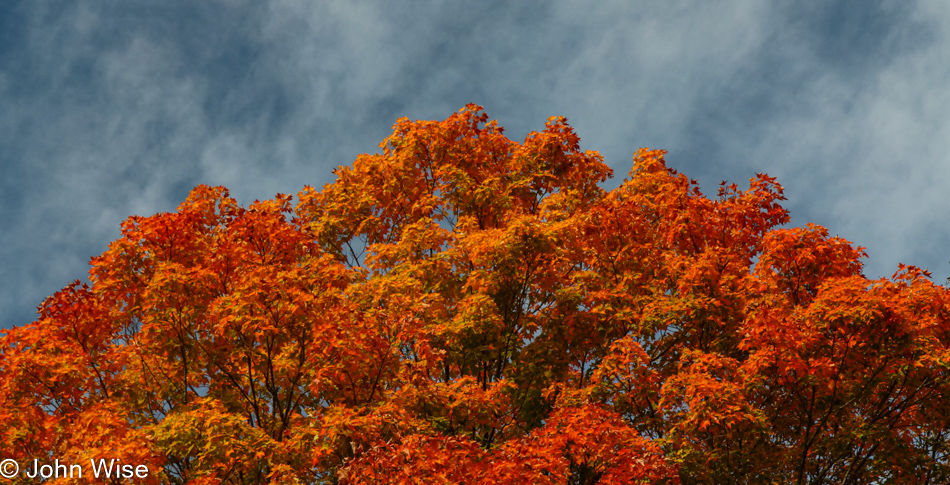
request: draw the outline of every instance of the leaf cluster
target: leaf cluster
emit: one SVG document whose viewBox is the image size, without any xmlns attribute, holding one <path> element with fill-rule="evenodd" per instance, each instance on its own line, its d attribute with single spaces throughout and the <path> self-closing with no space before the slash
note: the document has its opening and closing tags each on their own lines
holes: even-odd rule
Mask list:
<svg viewBox="0 0 950 485">
<path fill-rule="evenodd" d="M 286 194 L 242 208 L 222 187 L 197 186 L 176 212 L 128 219 L 107 251 L 92 261 L 90 284 L 72 283 L 43 302 L 36 322 L 7 331 L 0 346 L 0 458 L 53 457 L 74 463 L 102 456 L 152 467 L 151 483 L 396 483 L 573 484 L 690 483 L 935 484 L 950 480 L 950 295 L 922 270 L 903 266 L 891 279 L 869 280 L 861 274 L 863 250 L 815 225 L 790 229 L 780 184 L 761 173 L 744 188 L 724 183 L 714 198 L 665 164 L 664 151 L 640 149 L 626 180 L 613 191 L 598 186 L 613 174 L 597 152 L 583 150 L 565 119 L 556 117 L 519 144 L 472 104 L 442 121 L 398 121 L 378 154 L 362 155 L 322 189 L 307 187 L 294 200 Z"/>
</svg>

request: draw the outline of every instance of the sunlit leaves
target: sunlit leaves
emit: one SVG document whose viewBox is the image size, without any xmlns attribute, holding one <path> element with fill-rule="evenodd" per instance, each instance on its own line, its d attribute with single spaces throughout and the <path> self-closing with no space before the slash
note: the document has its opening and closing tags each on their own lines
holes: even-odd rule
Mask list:
<svg viewBox="0 0 950 485">
<path fill-rule="evenodd" d="M 92 260 L 91 284 L 72 283 L 42 304 L 37 322 L 6 332 L 0 352 L 0 455 L 5 458 L 52 457 L 75 460 L 109 456 L 154 467 L 153 481 L 168 483 L 424 483 L 544 484 L 715 483 L 943 483 L 950 471 L 950 315 L 947 289 L 933 284 L 924 270 L 904 266 L 889 280 L 870 281 L 861 274 L 863 250 L 815 225 L 789 229 L 781 185 L 760 173 L 744 188 L 723 182 L 715 198 L 705 197 L 695 182 L 667 166 L 663 150 L 638 149 L 628 179 L 610 192 L 599 187 L 613 173 L 596 152 L 586 151 L 564 118 L 551 117 L 543 129 L 516 143 L 477 106 L 470 105 L 440 122 L 399 119 L 378 153 L 361 155 L 323 188 L 241 206 L 221 187 L 198 186 L 175 212 L 128 219 L 107 251 Z"/>
</svg>

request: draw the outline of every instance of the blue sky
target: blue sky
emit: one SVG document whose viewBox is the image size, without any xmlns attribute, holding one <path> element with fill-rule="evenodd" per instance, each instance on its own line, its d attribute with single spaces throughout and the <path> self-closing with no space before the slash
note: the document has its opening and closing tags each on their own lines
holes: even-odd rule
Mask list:
<svg viewBox="0 0 950 485">
<path fill-rule="evenodd" d="M 814 222 L 868 249 L 865 271 L 869 277 L 891 276 L 899 262 L 930 268 L 939 284 L 950 275 L 950 5 L 944 1 L 577 1 L 461 2 L 439 1 L 175 1 L 51 2 L 35 1 L 0 2 L 0 327 L 29 323 L 42 299 L 75 279 L 86 279 L 89 258 L 105 250 L 126 217 L 173 210 L 196 184 L 224 185 L 243 203 L 330 182 L 332 169 L 376 148 L 397 118 L 443 119 L 469 102 L 478 103 L 518 141 L 553 115 L 565 115 L 581 137 L 583 148 L 600 151 L 622 180 L 637 147 L 666 148 L 670 165 L 696 179 L 712 195 L 721 179 L 743 184 L 758 171 L 777 176 L 786 191 L 793 226 Z"/>
</svg>

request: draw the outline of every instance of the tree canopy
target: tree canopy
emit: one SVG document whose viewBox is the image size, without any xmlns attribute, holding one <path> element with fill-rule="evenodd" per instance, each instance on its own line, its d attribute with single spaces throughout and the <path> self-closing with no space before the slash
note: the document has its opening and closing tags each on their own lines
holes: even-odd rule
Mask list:
<svg viewBox="0 0 950 485">
<path fill-rule="evenodd" d="M 175 212 L 127 219 L 106 253 L 92 259 L 89 283 L 74 282 L 42 303 L 36 322 L 6 331 L 0 347 L 0 459 L 82 461 L 106 457 L 151 467 L 150 483 L 343 483 L 615 484 L 658 483 L 936 484 L 950 481 L 950 295 L 921 269 L 902 266 L 891 279 L 868 280 L 862 273 L 863 250 L 816 225 L 791 229 L 780 184 L 760 173 L 744 188 L 725 183 L 709 198 L 687 177 L 666 166 L 663 151 L 639 149 L 627 178 L 613 191 L 599 186 L 613 174 L 597 152 L 584 151 L 564 118 L 554 117 L 519 144 L 472 104 L 442 121 L 399 120 L 377 154 L 361 155 L 321 190 L 305 187 L 295 200 L 286 194 L 242 208 L 223 187 L 197 186 Z"/>
</svg>

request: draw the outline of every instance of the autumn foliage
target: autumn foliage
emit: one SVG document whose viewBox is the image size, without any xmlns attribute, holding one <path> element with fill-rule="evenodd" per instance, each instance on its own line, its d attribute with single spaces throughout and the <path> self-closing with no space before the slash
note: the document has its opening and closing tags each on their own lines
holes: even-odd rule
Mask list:
<svg viewBox="0 0 950 485">
<path fill-rule="evenodd" d="M 327 186 L 240 207 L 224 188 L 198 186 L 176 212 L 128 219 L 106 253 L 93 259 L 89 283 L 73 283 L 43 302 L 36 322 L 7 331 L 0 346 L 0 458 L 80 461 L 103 456 L 152 467 L 151 483 L 529 484 L 746 483 L 938 484 L 950 479 L 950 293 L 917 268 L 903 266 L 891 279 L 869 280 L 861 274 L 862 250 L 814 225 L 788 229 L 781 188 L 772 177 L 757 175 L 746 188 L 723 184 L 716 197 L 706 197 L 691 180 L 666 166 L 663 151 L 639 150 L 627 180 L 610 192 L 599 186 L 613 174 L 597 153 L 579 150 L 578 138 L 561 117 L 517 144 L 472 104 L 444 121 L 398 121 L 379 154 L 362 155 Z"/>
</svg>

